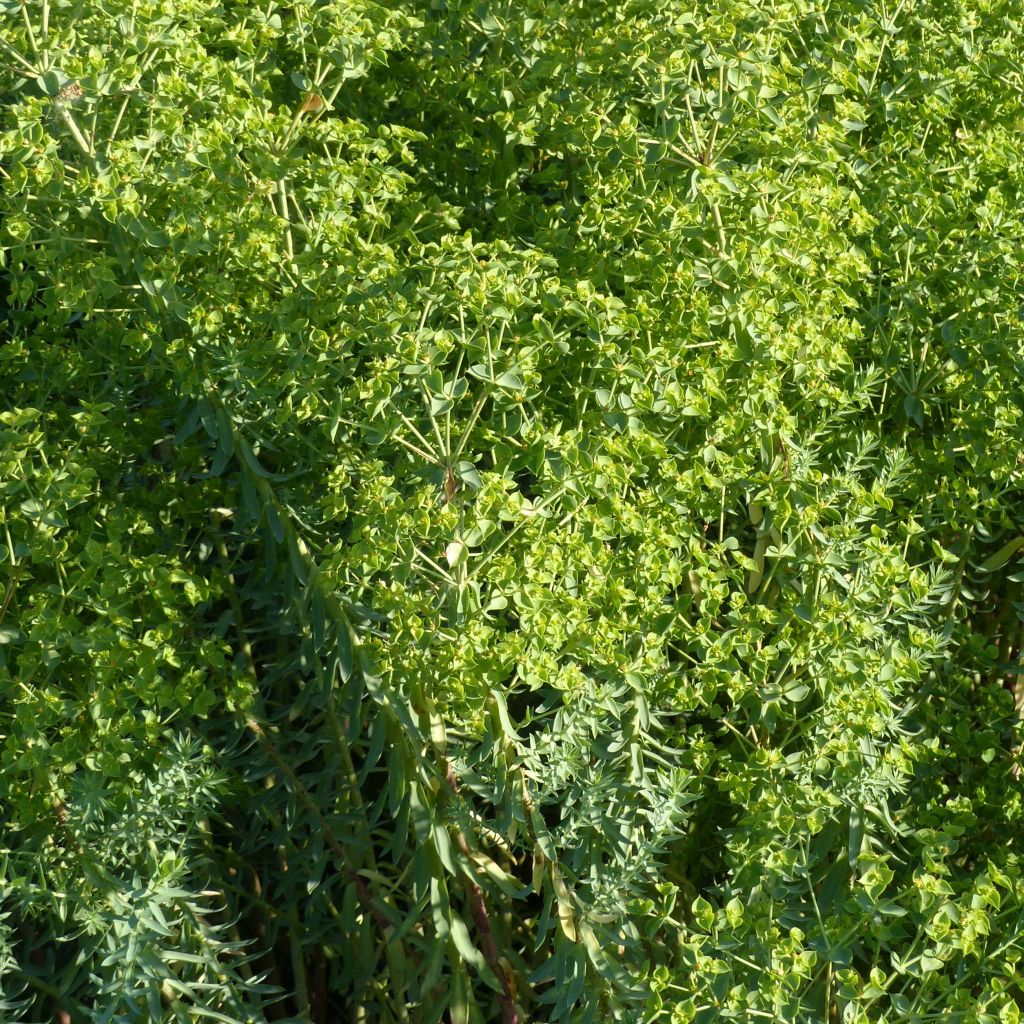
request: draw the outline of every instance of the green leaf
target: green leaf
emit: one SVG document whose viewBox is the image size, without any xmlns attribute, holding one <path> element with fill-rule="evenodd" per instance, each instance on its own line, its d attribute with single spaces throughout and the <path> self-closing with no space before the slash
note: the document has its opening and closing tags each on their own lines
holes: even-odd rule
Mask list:
<svg viewBox="0 0 1024 1024">
<path fill-rule="evenodd" d="M 862 851 L 864 838 L 864 819 L 862 809 L 858 806 L 850 807 L 849 816 L 848 861 L 852 870 L 856 868 L 858 859 Z"/>
<path fill-rule="evenodd" d="M 995 553 L 981 563 L 979 567 L 982 571 L 991 572 L 996 570 L 1007 564 L 1010 560 L 1024 544 L 1024 535 L 1019 535 L 1006 543 Z"/>
<path fill-rule="evenodd" d="M 492 688 L 490 691 L 490 696 L 499 719 L 502 728 L 507 738 L 515 742 L 521 742 L 521 738 L 515 729 L 509 716 L 505 698 L 502 691 Z"/>
<path fill-rule="evenodd" d="M 56 97 L 70 80 L 60 72 L 51 70 L 38 77 L 36 80 L 38 87 L 44 96 L 52 97 Z"/>
<path fill-rule="evenodd" d="M 456 948 L 464 961 L 478 970 L 483 970 L 487 969 L 486 961 L 473 943 L 466 926 L 461 917 L 453 913 L 450 922 L 450 936 Z"/>
<path fill-rule="evenodd" d="M 354 670 L 354 647 L 351 627 L 347 620 L 335 622 L 336 653 L 341 674 L 343 680 L 347 680 L 352 677 Z"/>
<path fill-rule="evenodd" d="M 920 426 L 923 426 L 924 418 L 924 406 L 920 399 L 914 395 L 907 395 L 904 399 L 903 405 L 906 415 Z"/>
<path fill-rule="evenodd" d="M 692 902 L 691 911 L 695 923 L 700 930 L 705 931 L 710 931 L 714 924 L 715 916 L 713 907 L 707 900 L 699 896 Z"/>
<path fill-rule="evenodd" d="M 737 928 L 743 920 L 744 914 L 744 905 L 737 897 L 733 897 L 727 904 L 725 910 L 727 919 L 731 927 Z"/>
<path fill-rule="evenodd" d="M 524 384 L 518 373 L 510 371 L 505 371 L 496 378 L 496 382 L 500 387 L 507 388 L 511 390 L 523 390 Z"/>
</svg>

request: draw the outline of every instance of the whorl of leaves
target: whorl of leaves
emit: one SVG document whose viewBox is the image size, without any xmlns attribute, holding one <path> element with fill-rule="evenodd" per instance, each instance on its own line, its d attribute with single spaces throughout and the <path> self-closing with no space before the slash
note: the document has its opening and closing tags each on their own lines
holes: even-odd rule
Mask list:
<svg viewBox="0 0 1024 1024">
<path fill-rule="evenodd" d="M 694 5 L 664 0 L 289 0 L 0 0 L 0 383 L 0 1013 L 9 1021 L 611 1022 L 1018 1020 L 1024 882 L 1017 689 L 1024 636 L 1024 347 L 1021 319 L 1023 13 L 1012 0 L 732 0 Z"/>
</svg>

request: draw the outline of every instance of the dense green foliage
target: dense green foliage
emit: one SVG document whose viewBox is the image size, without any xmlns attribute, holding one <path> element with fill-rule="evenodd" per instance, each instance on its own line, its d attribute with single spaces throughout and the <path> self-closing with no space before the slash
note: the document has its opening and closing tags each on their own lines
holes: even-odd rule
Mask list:
<svg viewBox="0 0 1024 1024">
<path fill-rule="evenodd" d="M 411 1022 L 1016 1021 L 1024 1000 L 1021 731 L 1014 700 L 1024 638 L 1024 353 L 1021 239 L 1024 235 L 1024 12 L 1015 0 L 620 0 L 267 0 L 0 0 L 0 304 L 0 1015 L 3 1020 Z"/>
</svg>

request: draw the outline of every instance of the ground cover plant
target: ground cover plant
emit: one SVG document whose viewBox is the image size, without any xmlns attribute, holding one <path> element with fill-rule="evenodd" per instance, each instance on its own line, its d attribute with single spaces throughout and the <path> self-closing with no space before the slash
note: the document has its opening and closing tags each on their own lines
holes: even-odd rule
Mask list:
<svg viewBox="0 0 1024 1024">
<path fill-rule="evenodd" d="M 8 1021 L 437 1022 L 1012 1022 L 1020 1019 L 1024 888 L 1018 687 L 1024 671 L 1024 351 L 1021 284 L 1024 13 L 1011 0 L 621 0 L 395 0 L 221 0 L 0 0 L 0 1019 Z"/>
</svg>

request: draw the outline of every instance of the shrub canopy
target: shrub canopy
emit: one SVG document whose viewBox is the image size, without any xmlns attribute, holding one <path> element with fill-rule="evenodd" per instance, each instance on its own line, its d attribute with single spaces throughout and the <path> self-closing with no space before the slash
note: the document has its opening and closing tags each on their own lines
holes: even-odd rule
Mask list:
<svg viewBox="0 0 1024 1024">
<path fill-rule="evenodd" d="M 638 1022 L 1018 1021 L 1023 891 L 1017 683 L 1022 673 L 1024 551 L 1021 8 L 1010 0 L 721 0 L 515 0 L 268 0 L 1 0 L 0 297 L 0 762 L 2 1019 L 95 1021 Z"/>
</svg>

